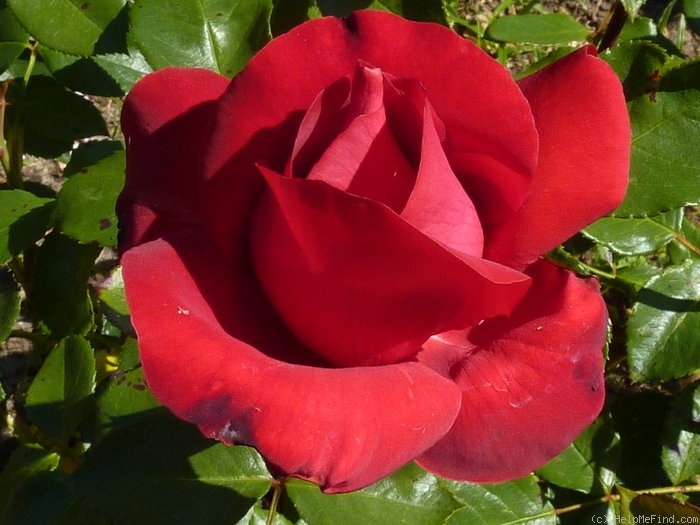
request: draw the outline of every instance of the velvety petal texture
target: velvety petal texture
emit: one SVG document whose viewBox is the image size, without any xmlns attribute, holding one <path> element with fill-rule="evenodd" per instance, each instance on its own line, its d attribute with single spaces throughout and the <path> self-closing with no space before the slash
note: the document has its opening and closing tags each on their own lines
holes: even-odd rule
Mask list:
<svg viewBox="0 0 700 525">
<path fill-rule="evenodd" d="M 604 401 L 603 360 L 602 350 L 607 336 L 607 311 L 595 281 L 579 279 L 569 272 L 541 260 L 526 271 L 533 277 L 533 289 L 510 318 L 487 321 L 469 331 L 461 331 L 433 336 L 424 346 L 419 361 L 453 379 L 462 391 L 462 410 L 450 431 L 439 443 L 420 458 L 419 463 L 429 470 L 446 477 L 481 482 L 499 482 L 526 475 L 558 454 L 597 417 Z"/>
<path fill-rule="evenodd" d="M 127 296 L 137 330 L 146 379 L 158 398 L 180 417 L 197 424 L 206 435 L 225 441 L 254 445 L 278 473 L 304 478 L 323 486 L 327 492 L 351 491 L 368 485 L 395 470 L 430 447 L 448 431 L 461 405 L 458 386 L 422 365 L 407 362 L 383 367 L 336 369 L 289 364 L 264 354 L 266 347 L 286 344 L 298 346 L 284 329 L 276 326 L 275 318 L 245 279 L 245 273 L 231 268 L 197 230 L 188 230 L 172 238 L 152 241 L 124 254 L 124 273 L 128 286 Z"/>
<path fill-rule="evenodd" d="M 359 490 L 415 459 L 433 473 L 459 480 L 495 483 L 527 474 L 563 450 L 598 415 L 604 396 L 602 349 L 607 335 L 607 313 L 595 280 L 583 279 L 542 259 L 542 255 L 620 203 L 627 183 L 630 133 L 621 85 L 609 67 L 585 48 L 516 83 L 507 71 L 477 47 L 443 26 L 408 21 L 386 12 L 360 11 L 343 20 L 329 17 L 310 21 L 273 40 L 231 81 L 209 71 L 169 68 L 147 76 L 135 86 L 124 103 L 122 122 L 127 144 L 127 183 L 118 205 L 123 274 L 146 379 L 155 396 L 179 417 L 198 425 L 205 435 L 229 444 L 256 446 L 276 475 L 310 479 L 328 493 Z"/>
</svg>

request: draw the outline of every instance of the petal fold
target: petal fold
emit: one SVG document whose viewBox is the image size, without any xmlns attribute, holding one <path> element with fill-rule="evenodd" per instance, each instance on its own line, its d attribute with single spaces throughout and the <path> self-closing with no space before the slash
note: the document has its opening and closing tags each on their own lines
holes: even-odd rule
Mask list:
<svg viewBox="0 0 700 525">
<path fill-rule="evenodd" d="M 292 364 L 269 356 L 280 353 L 270 347 L 294 343 L 267 313 L 251 328 L 246 320 L 260 317 L 260 310 L 247 315 L 241 303 L 219 318 L 218 306 L 239 296 L 250 299 L 254 296 L 241 272 L 231 272 L 231 265 L 196 228 L 166 239 L 155 240 L 128 251 L 123 258 L 127 294 L 139 342 L 146 379 L 155 396 L 181 418 L 197 424 L 204 434 L 225 442 L 255 446 L 276 473 L 307 479 L 321 486 L 327 492 L 346 492 L 363 488 L 394 471 L 430 447 L 448 431 L 460 407 L 460 393 L 455 384 L 416 362 L 378 367 L 335 369 Z M 265 309 L 253 298 L 251 309 Z M 255 345 L 266 349 L 264 354 Z"/>
<path fill-rule="evenodd" d="M 287 178 L 260 167 L 269 189 L 258 202 L 251 229 L 251 252 L 258 277 L 270 300 L 292 331 L 323 358 L 338 366 L 376 365 L 395 362 L 412 356 L 432 334 L 453 328 L 469 326 L 484 318 L 508 314 L 523 296 L 531 283 L 528 277 L 509 268 L 466 255 L 457 256 L 404 221 L 384 205 L 343 192 L 320 181 Z"/>
<path fill-rule="evenodd" d="M 417 461 L 425 468 L 444 477 L 481 483 L 500 482 L 526 475 L 560 453 L 600 412 L 604 398 L 604 360 L 602 351 L 607 335 L 607 312 L 595 281 L 579 279 L 570 272 L 543 260 L 529 267 L 526 272 L 533 278 L 533 289 L 511 317 L 487 321 L 470 331 L 452 332 L 431 338 L 418 358 L 419 362 L 454 380 L 462 390 L 462 408 L 453 427 L 445 437 Z"/>
</svg>

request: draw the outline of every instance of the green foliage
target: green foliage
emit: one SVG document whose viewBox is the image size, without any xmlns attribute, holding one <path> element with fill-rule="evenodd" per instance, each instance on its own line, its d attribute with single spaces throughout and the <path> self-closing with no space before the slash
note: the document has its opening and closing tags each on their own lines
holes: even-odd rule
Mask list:
<svg viewBox="0 0 700 525">
<path fill-rule="evenodd" d="M 569 15 L 562 13 L 553 13 L 549 14 L 524 14 L 497 18 L 486 28 L 486 37 L 496 41 L 505 42 L 519 42 L 537 44 L 558 44 L 585 40 L 589 32 L 586 27 L 580 24 Z"/>
<path fill-rule="evenodd" d="M 142 50 L 149 64 L 155 69 L 171 65 L 208 68 L 227 76 L 233 76 L 242 68 L 248 58 L 269 39 L 268 19 L 271 7 L 270 0 L 202 0 L 183 2 L 168 0 L 136 0 L 131 10 L 131 20 L 134 39 Z"/>
<path fill-rule="evenodd" d="M 242 524 L 504 524 L 607 523 L 644 516 L 698 516 L 700 463 L 700 230 L 700 61 L 683 56 L 683 39 L 668 32 L 669 19 L 698 31 L 700 0 L 680 0 L 653 19 L 638 0 L 625 0 L 611 12 L 608 25 L 595 28 L 537 1 L 505 0 L 487 12 L 455 0 L 0 0 L 0 275 L 0 339 L 23 344 L 26 377 L 10 377 L 0 368 L 0 412 L 4 442 L 0 459 L 0 524 Z M 601 46 L 601 54 L 622 80 L 632 125 L 632 166 L 628 196 L 613 216 L 599 220 L 549 255 L 578 273 L 599 278 L 612 321 L 607 380 L 609 396 L 604 413 L 563 452 L 532 475 L 505 484 L 483 485 L 444 480 L 412 464 L 367 488 L 350 494 L 327 495 L 306 481 L 275 479 L 255 449 L 218 444 L 164 410 L 149 390 L 140 362 L 117 256 L 117 223 L 114 207 L 124 179 L 124 150 L 116 117 L 122 98 L 143 75 L 166 66 L 205 67 L 233 77 L 270 38 L 321 15 L 343 16 L 357 8 L 381 9 L 412 19 L 442 23 L 467 37 L 522 77 L 585 43 Z M 27 154 L 48 159 L 55 177 L 29 176 L 37 164 Z"/>
</svg>

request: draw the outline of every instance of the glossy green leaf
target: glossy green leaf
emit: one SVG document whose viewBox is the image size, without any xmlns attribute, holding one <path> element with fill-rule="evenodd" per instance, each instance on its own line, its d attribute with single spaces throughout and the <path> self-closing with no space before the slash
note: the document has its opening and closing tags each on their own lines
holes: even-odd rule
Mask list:
<svg viewBox="0 0 700 525">
<path fill-rule="evenodd" d="M 250 57 L 269 40 L 269 19 L 272 0 L 135 0 L 131 12 L 131 26 L 134 39 L 151 67 L 157 69 L 169 66 L 185 66 L 209 69 L 231 77 L 240 71 Z"/>
<path fill-rule="evenodd" d="M 262 459 L 254 449 L 242 446 L 229 447 L 204 437 L 194 425 L 180 421 L 166 411 L 155 411 L 148 417 L 139 419 L 135 424 L 119 429 L 91 448 L 85 462 L 75 474 L 75 480 L 84 508 L 99 510 L 99 514 L 108 518 L 113 523 L 127 523 L 131 525 L 170 525 L 174 523 L 186 523 L 190 525 L 230 525 L 245 516 L 254 502 L 268 492 L 271 486 L 271 478 Z"/>
<path fill-rule="evenodd" d="M 52 158 L 71 150 L 75 141 L 84 138 L 107 135 L 107 131 L 103 118 L 93 104 L 83 97 L 64 88 L 55 79 L 39 76 L 32 79 L 23 95 L 12 86 L 8 93 L 8 98 L 12 104 L 7 109 L 8 119 L 16 118 L 15 112 L 20 111 L 24 126 L 25 152 L 41 157 Z"/>
<path fill-rule="evenodd" d="M 54 216 L 55 226 L 63 233 L 83 243 L 96 242 L 104 246 L 117 247 L 117 219 L 115 209 L 116 200 L 122 189 L 124 182 L 125 156 L 123 151 L 118 151 L 110 156 L 87 168 L 66 181 L 58 195 Z"/>
<path fill-rule="evenodd" d="M 466 523 L 473 525 L 511 525 L 527 523 L 529 525 L 555 525 L 557 521 L 553 507 L 543 497 L 535 476 L 529 476 L 514 481 L 498 484 L 479 484 L 448 482 L 454 497 L 462 504 L 462 508 L 452 514 L 445 524 L 450 525 L 458 525 Z"/>
<path fill-rule="evenodd" d="M 48 228 L 54 205 L 54 199 L 40 198 L 29 192 L 16 189 L 0 191 L 0 264 L 4 264 L 43 237 Z"/>
<path fill-rule="evenodd" d="M 306 522 L 318 525 L 353 525 L 360 523 L 367 525 L 393 523 L 397 524 L 426 525 L 442 523 L 456 510 L 461 506 L 455 500 L 445 481 L 427 472 L 414 464 L 409 464 L 401 470 L 365 489 L 348 494 L 330 495 L 323 494 L 316 485 L 296 479 L 289 479 L 286 485 L 286 491 L 300 515 Z"/>
<path fill-rule="evenodd" d="M 628 354 L 631 375 L 634 380 L 666 380 L 671 378 L 684 376 L 700 369 L 700 347 L 697 343 L 700 332 L 700 261 L 694 259 L 681 266 L 667 268 L 661 276 L 651 279 L 645 288 L 640 291 L 627 326 Z"/>
<path fill-rule="evenodd" d="M 662 494 L 640 494 L 630 502 L 629 507 L 632 515 L 636 518 L 635 523 L 655 522 L 658 523 L 698 523 L 700 520 L 700 508 L 688 503 L 682 503 L 669 496 Z M 689 518 L 693 518 L 693 521 L 685 521 Z M 646 518 L 646 520 L 641 520 L 638 518 Z"/>
<path fill-rule="evenodd" d="M 111 140 L 97 140 L 85 142 L 81 144 L 74 150 L 71 153 L 70 159 L 63 170 L 63 176 L 69 178 L 76 174 L 87 172 L 89 168 L 118 153 L 123 151 L 124 147 L 122 142 Z"/>
<path fill-rule="evenodd" d="M 39 52 L 54 77 L 71 89 L 93 95 L 112 97 L 124 96 L 137 81 L 152 70 L 136 47 L 130 50 L 130 54 L 116 53 L 104 54 L 88 57 L 81 57 L 70 55 L 42 47 Z"/>
<path fill-rule="evenodd" d="M 613 214 L 620 217 L 653 215 L 689 204 L 700 202 L 700 149 L 693 146 L 700 141 L 700 63 L 692 62 L 678 65 L 678 60 L 669 58 L 660 48 L 647 42 L 638 41 L 621 44 L 603 55 L 623 81 L 632 125 L 632 142 L 630 182 L 625 200 Z"/>
<path fill-rule="evenodd" d="M 615 472 L 619 465 L 621 452 L 619 435 L 615 431 L 611 417 L 607 414 L 600 417 L 590 426 L 566 449 L 558 456 L 536 471 L 539 476 L 556 485 L 594 495 L 609 494 L 616 480 Z"/>
<path fill-rule="evenodd" d="M 125 0 L 7 0 L 8 4 L 25 29 L 42 44 L 60 51 L 76 55 L 92 55 L 95 46 L 105 30 L 116 18 L 125 4 Z"/>
<path fill-rule="evenodd" d="M 95 386 L 95 362 L 93 350 L 88 342 L 81 336 L 70 336 L 59 343 L 47 357 L 28 390 L 26 401 L 27 414 L 31 422 L 52 435 L 66 441 L 73 437 L 76 431 L 91 411 L 93 404 L 92 394 Z"/>
<path fill-rule="evenodd" d="M 20 312 L 21 299 L 19 287 L 13 278 L 11 272 L 5 268 L 0 268 L 0 341 L 4 341 L 9 336 L 18 317 Z"/>
<path fill-rule="evenodd" d="M 672 409 L 665 423 L 663 438 L 662 461 L 664 468 L 670 479 L 674 484 L 678 484 L 700 473 L 700 383 L 696 382 L 688 387 L 674 402 Z"/>
<path fill-rule="evenodd" d="M 619 37 L 620 41 L 642 38 L 655 37 L 659 33 L 656 25 L 652 19 L 647 17 L 636 17 L 638 18 L 628 20 L 625 24 Z"/>
<path fill-rule="evenodd" d="M 18 512 L 17 508 L 18 500 L 23 493 L 27 482 L 31 481 L 37 474 L 53 470 L 57 467 L 60 457 L 56 454 L 45 450 L 39 446 L 31 445 L 20 445 L 20 447 L 13 451 L 8 462 L 0 472 L 0 524 L 25 523 L 16 520 Z"/>
<path fill-rule="evenodd" d="M 618 254 L 627 255 L 647 254 L 658 251 L 669 243 L 676 236 L 676 232 L 670 228 L 650 218 L 620 218 L 606 217 L 597 221 L 582 231 L 584 235 L 598 243 L 606 246 Z"/>
<path fill-rule="evenodd" d="M 57 340 L 71 334 L 86 334 L 93 325 L 93 309 L 88 293 L 87 282 L 95 259 L 100 251 L 100 247 L 95 245 L 83 245 L 54 231 L 45 240 L 39 249 L 36 263 L 32 305 L 38 328 Z"/>
<path fill-rule="evenodd" d="M 540 44 L 554 44 L 585 40 L 590 31 L 569 15 L 564 13 L 553 13 L 551 14 L 527 14 L 503 16 L 494 20 L 486 29 L 485 36 L 493 41 Z"/>
<path fill-rule="evenodd" d="M 6 0 L 0 0 L 0 73 L 2 73 L 14 62 L 28 45 L 29 36 L 16 19 L 8 8 Z"/>
</svg>

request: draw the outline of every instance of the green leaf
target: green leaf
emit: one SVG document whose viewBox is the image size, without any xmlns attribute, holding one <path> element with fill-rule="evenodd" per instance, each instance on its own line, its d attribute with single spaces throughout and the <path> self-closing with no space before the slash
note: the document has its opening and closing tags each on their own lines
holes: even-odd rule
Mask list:
<svg viewBox="0 0 700 525">
<path fill-rule="evenodd" d="M 279 510 L 275 513 L 273 521 L 268 521 L 270 512 L 268 510 L 261 507 L 261 503 L 259 500 L 255 505 L 250 508 L 248 512 L 236 525 L 294 525 L 291 521 L 281 514 Z"/>
<path fill-rule="evenodd" d="M 612 419 L 608 414 L 600 417 L 590 426 L 566 449 L 558 456 L 537 470 L 537 474 L 548 481 L 560 486 L 593 495 L 609 494 L 616 480 L 615 472 L 619 465 L 621 452 L 619 435 L 615 432 Z"/>
<path fill-rule="evenodd" d="M 67 178 L 79 173 L 83 173 L 87 172 L 89 168 L 125 149 L 121 141 L 105 140 L 95 140 L 86 142 L 81 144 L 72 152 L 69 160 L 63 171 L 63 176 Z"/>
<path fill-rule="evenodd" d="M 700 383 L 696 382 L 685 389 L 679 397 L 675 399 L 670 414 L 666 420 L 663 436 L 662 461 L 664 468 L 670 479 L 674 484 L 679 484 L 695 475 L 700 473 Z"/>
<path fill-rule="evenodd" d="M 7 109 L 8 119 L 14 118 L 24 122 L 25 152 L 41 157 L 52 158 L 71 150 L 75 141 L 84 138 L 107 135 L 107 131 L 103 118 L 93 104 L 77 94 L 67 90 L 51 77 L 33 76 L 22 97 L 13 85 L 8 92 L 8 99 L 11 104 Z"/>
<path fill-rule="evenodd" d="M 634 39 L 656 37 L 658 33 L 658 30 L 654 20 L 646 17 L 636 17 L 638 18 L 628 20 L 623 27 L 619 37 L 620 41 L 630 40 Z"/>
<path fill-rule="evenodd" d="M 54 232 L 48 235 L 38 251 L 32 295 L 32 304 L 38 328 L 58 340 L 70 334 L 86 334 L 93 325 L 93 311 L 88 292 L 87 282 L 94 261 L 100 251 L 100 247 L 95 245 L 82 245 L 69 238 Z"/>
<path fill-rule="evenodd" d="M 454 498 L 443 480 L 423 470 L 415 464 L 409 464 L 401 470 L 365 489 L 347 494 L 326 495 L 322 493 L 316 485 L 296 479 L 289 479 L 286 485 L 286 491 L 300 515 L 307 522 L 316 525 L 355 525 L 359 523 L 366 525 L 391 523 L 396 524 L 405 523 L 413 525 L 425 525 L 443 523 L 457 509 L 461 506 Z"/>
<path fill-rule="evenodd" d="M 496 484 L 478 484 L 451 482 L 447 482 L 452 489 L 453 495 L 464 507 L 453 513 L 447 521 L 445 525 L 458 525 L 466 523 L 473 525 L 513 525 L 517 524 L 542 525 L 555 525 L 557 521 L 554 511 L 550 503 L 543 498 L 540 488 L 534 476 L 528 476 L 511 482 Z"/>
<path fill-rule="evenodd" d="M 503 16 L 490 23 L 485 32 L 487 38 L 495 41 L 540 44 L 551 44 L 566 43 L 574 41 L 584 41 L 588 35 L 589 31 L 586 27 L 580 24 L 568 14 L 562 13 L 554 13 L 550 14 L 527 14 Z"/>
<path fill-rule="evenodd" d="M 629 255 L 646 254 L 656 252 L 665 246 L 676 237 L 676 232 L 651 218 L 620 218 L 606 217 L 597 221 L 582 231 L 585 236 L 600 244 L 605 245 L 618 254 Z"/>
<path fill-rule="evenodd" d="M 6 263 L 43 237 L 48 228 L 54 205 L 54 199 L 40 198 L 26 191 L 16 189 L 0 191 L 0 264 Z"/>
<path fill-rule="evenodd" d="M 646 0 L 621 0 L 621 2 L 627 12 L 630 16 L 630 17 L 634 19 L 638 11 L 644 4 Z"/>
<path fill-rule="evenodd" d="M 700 149 L 693 146 L 700 141 L 700 61 L 679 64 L 677 59 L 671 59 L 658 47 L 647 42 L 636 41 L 620 44 L 603 55 L 623 81 L 632 127 L 632 141 L 630 183 L 625 200 L 613 214 L 618 217 L 655 215 L 666 210 L 700 202 Z"/>
<path fill-rule="evenodd" d="M 47 357 L 28 390 L 26 402 L 26 408 L 29 419 L 43 430 L 67 442 L 73 437 L 77 430 L 91 411 L 93 404 L 92 394 L 95 386 L 95 362 L 93 350 L 88 342 L 81 336 L 71 336 L 61 341 Z"/>
<path fill-rule="evenodd" d="M 665 380 L 687 375 L 700 369 L 700 347 L 697 343 L 697 338 L 700 333 L 700 260 L 691 259 L 681 266 L 668 267 L 659 277 L 652 278 L 640 292 L 627 325 L 628 355 L 631 376 L 635 381 L 648 380 Z"/>
<path fill-rule="evenodd" d="M 86 56 L 92 54 L 95 46 L 105 30 L 116 18 L 124 6 L 126 0 L 7 0 L 10 7 L 25 29 L 42 44 L 66 53 Z"/>
<path fill-rule="evenodd" d="M 23 29 L 7 6 L 6 0 L 0 0 L 0 73 L 2 73 L 19 57 L 23 50 L 27 48 L 29 39 L 29 35 Z"/>
<path fill-rule="evenodd" d="M 117 327 L 123 333 L 133 335 L 134 331 L 130 321 L 130 313 L 126 298 L 121 266 L 117 266 L 111 273 L 98 289 L 98 296 L 100 300 L 100 307 L 102 312 L 110 323 Z"/>
<path fill-rule="evenodd" d="M 148 415 L 152 410 L 161 406 L 146 385 L 142 368 L 139 367 L 131 370 L 114 372 L 109 379 L 106 386 L 97 399 L 100 423 L 103 432 L 107 433 L 123 427 L 137 419 Z"/>
<path fill-rule="evenodd" d="M 134 39 L 151 67 L 157 69 L 169 66 L 198 67 L 213 70 L 231 78 L 240 71 L 251 56 L 269 40 L 268 21 L 273 0 L 135 0 L 131 12 L 131 26 Z"/>
<path fill-rule="evenodd" d="M 37 474 L 53 470 L 58 466 L 59 458 L 58 454 L 49 452 L 38 446 L 30 445 L 20 445 L 20 447 L 14 450 L 8 462 L 0 472 L 0 524 L 25 523 L 25 522 L 15 520 L 17 513 L 17 507 L 27 483 L 31 481 Z"/>
<path fill-rule="evenodd" d="M 700 508 L 691 504 L 686 503 L 682 503 L 664 494 L 640 494 L 630 502 L 629 507 L 632 515 L 636 518 L 635 523 L 655 522 L 660 523 L 697 523 L 700 518 Z M 694 518 L 693 521 L 676 521 L 680 518 Z M 638 519 L 643 517 L 648 519 L 642 521 Z"/>
<path fill-rule="evenodd" d="M 20 290 L 10 271 L 6 269 L 0 268 L 0 342 L 5 340 L 9 336 L 16 321 L 19 316 L 21 301 Z"/>
<path fill-rule="evenodd" d="M 186 523 L 190 525 L 228 525 L 242 519 L 257 499 L 261 498 L 271 488 L 271 478 L 262 459 L 254 449 L 242 446 L 229 447 L 205 438 L 194 425 L 180 421 L 166 411 L 154 411 L 152 415 L 138 420 L 135 424 L 119 429 L 91 448 L 85 462 L 74 475 L 77 489 L 83 500 L 83 507 L 94 509 L 115 523 L 127 523 L 133 525 L 170 525 L 174 523 Z"/>
<path fill-rule="evenodd" d="M 124 182 L 125 156 L 123 151 L 118 151 L 113 154 L 75 175 L 66 181 L 58 195 L 54 216 L 55 226 L 63 233 L 83 243 L 96 242 L 104 246 L 117 247 L 117 219 L 115 209 L 116 200 L 122 189 Z"/>
</svg>

